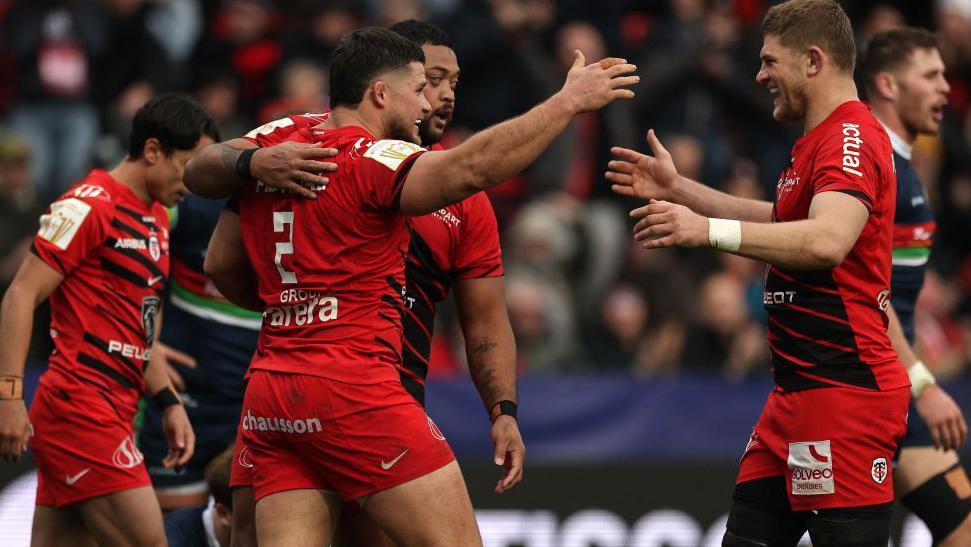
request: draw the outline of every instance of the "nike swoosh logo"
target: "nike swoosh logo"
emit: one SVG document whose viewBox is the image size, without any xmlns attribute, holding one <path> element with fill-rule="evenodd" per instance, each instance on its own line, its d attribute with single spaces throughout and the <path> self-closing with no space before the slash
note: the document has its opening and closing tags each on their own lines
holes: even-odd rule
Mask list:
<svg viewBox="0 0 971 547">
<path fill-rule="evenodd" d="M 398 461 L 408 453 L 410 449 L 406 449 L 395 458 L 389 462 L 381 461 L 381 466 L 383 470 L 387 470 L 394 466 Z"/>
<path fill-rule="evenodd" d="M 72 486 L 80 479 L 86 474 L 90 471 L 90 468 L 86 468 L 80 472 L 72 477 L 73 476 L 66 476 L 66 481 L 67 485 Z"/>
<path fill-rule="evenodd" d="M 147 280 L 148 287 L 152 287 L 155 284 L 163 279 L 163 277 L 161 276 L 157 276 L 155 277 L 149 277 Z"/>
</svg>

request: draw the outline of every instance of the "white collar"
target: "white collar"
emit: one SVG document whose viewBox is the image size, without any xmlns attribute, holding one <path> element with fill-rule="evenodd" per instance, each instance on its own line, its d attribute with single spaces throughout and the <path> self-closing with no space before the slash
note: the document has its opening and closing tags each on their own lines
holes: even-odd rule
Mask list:
<svg viewBox="0 0 971 547">
<path fill-rule="evenodd" d="M 209 547 L 221 547 L 214 533 L 214 524 L 213 520 L 215 517 L 215 510 L 214 508 L 215 502 L 214 498 L 210 495 L 208 504 L 202 515 L 202 519 Z"/>
<path fill-rule="evenodd" d="M 887 126 L 881 122 L 890 139 L 893 151 L 907 160 L 911 160 L 913 147 L 912 145 L 908 143 L 901 137 Z"/>
</svg>

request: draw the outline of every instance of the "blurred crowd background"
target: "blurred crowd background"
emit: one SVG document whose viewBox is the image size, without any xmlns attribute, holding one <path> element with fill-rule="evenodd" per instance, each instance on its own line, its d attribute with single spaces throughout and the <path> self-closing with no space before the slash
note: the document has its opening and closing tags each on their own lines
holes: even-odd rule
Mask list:
<svg viewBox="0 0 971 547">
<path fill-rule="evenodd" d="M 637 63 L 641 77 L 636 99 L 581 116 L 526 173 L 490 194 L 499 220 L 506 269 L 507 301 L 517 339 L 522 373 L 553 374 L 563 371 L 627 371 L 636 376 L 670 376 L 697 371 L 721 374 L 731 380 L 768 375 L 761 294 L 764 265 L 703 249 L 646 251 L 633 242 L 627 212 L 639 203 L 612 195 L 603 177 L 611 145 L 645 149 L 645 130 L 655 127 L 683 174 L 734 194 L 769 199 L 799 129 L 772 121 L 769 94 L 754 83 L 761 40 L 759 25 L 767 0 L 0 0 L 0 293 L 10 283 L 48 202 L 94 167 L 110 166 L 122 158 L 130 119 L 138 107 L 159 91 L 183 91 L 196 97 L 217 121 L 225 139 L 236 137 L 261 124 L 291 113 L 318 112 L 328 108 L 328 57 L 341 35 L 355 28 L 414 18 L 435 21 L 450 33 L 462 69 L 454 119 L 445 144 L 458 143 L 473 132 L 526 110 L 558 89 L 578 48 L 592 61 L 610 54 Z M 971 346 L 971 0 L 942 0 L 922 2 L 843 2 L 857 29 L 859 48 L 877 31 L 908 23 L 932 28 L 941 34 L 952 96 L 940 137 L 919 139 L 913 161 L 928 190 L 939 224 L 930 273 L 918 307 L 919 348 L 925 362 L 941 377 L 968 376 Z M 453 309 L 442 309 L 431 374 L 440 377 L 464 373 L 464 354 Z M 47 359 L 46 321 L 40 317 L 31 358 L 39 366 Z"/>
</svg>

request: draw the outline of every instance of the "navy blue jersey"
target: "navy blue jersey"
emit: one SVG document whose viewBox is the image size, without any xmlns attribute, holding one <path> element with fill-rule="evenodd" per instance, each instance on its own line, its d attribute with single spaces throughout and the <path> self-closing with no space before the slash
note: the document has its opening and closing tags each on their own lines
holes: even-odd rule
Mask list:
<svg viewBox="0 0 971 547">
<path fill-rule="evenodd" d="M 207 507 L 203 506 L 176 510 L 168 514 L 164 520 L 164 528 L 168 545 L 172 547 L 210 547 L 210 539 L 203 519 L 210 516 L 207 512 Z"/>
<path fill-rule="evenodd" d="M 888 130 L 894 150 L 894 158 L 897 182 L 897 200 L 895 212 L 893 246 L 893 263 L 891 283 L 892 304 L 900 320 L 905 335 L 910 342 L 914 343 L 914 312 L 918 295 L 923 284 L 933 238 L 936 227 L 924 187 L 912 165 L 910 145 Z"/>
</svg>

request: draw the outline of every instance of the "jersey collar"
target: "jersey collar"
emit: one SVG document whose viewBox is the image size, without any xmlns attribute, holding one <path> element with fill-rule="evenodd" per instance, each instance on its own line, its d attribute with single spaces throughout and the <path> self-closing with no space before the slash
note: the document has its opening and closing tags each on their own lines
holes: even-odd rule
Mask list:
<svg viewBox="0 0 971 547">
<path fill-rule="evenodd" d="M 884 124 L 881 122 L 890 139 L 893 151 L 908 161 L 911 160 L 913 146 L 905 141 L 905 140 Z"/>
</svg>

